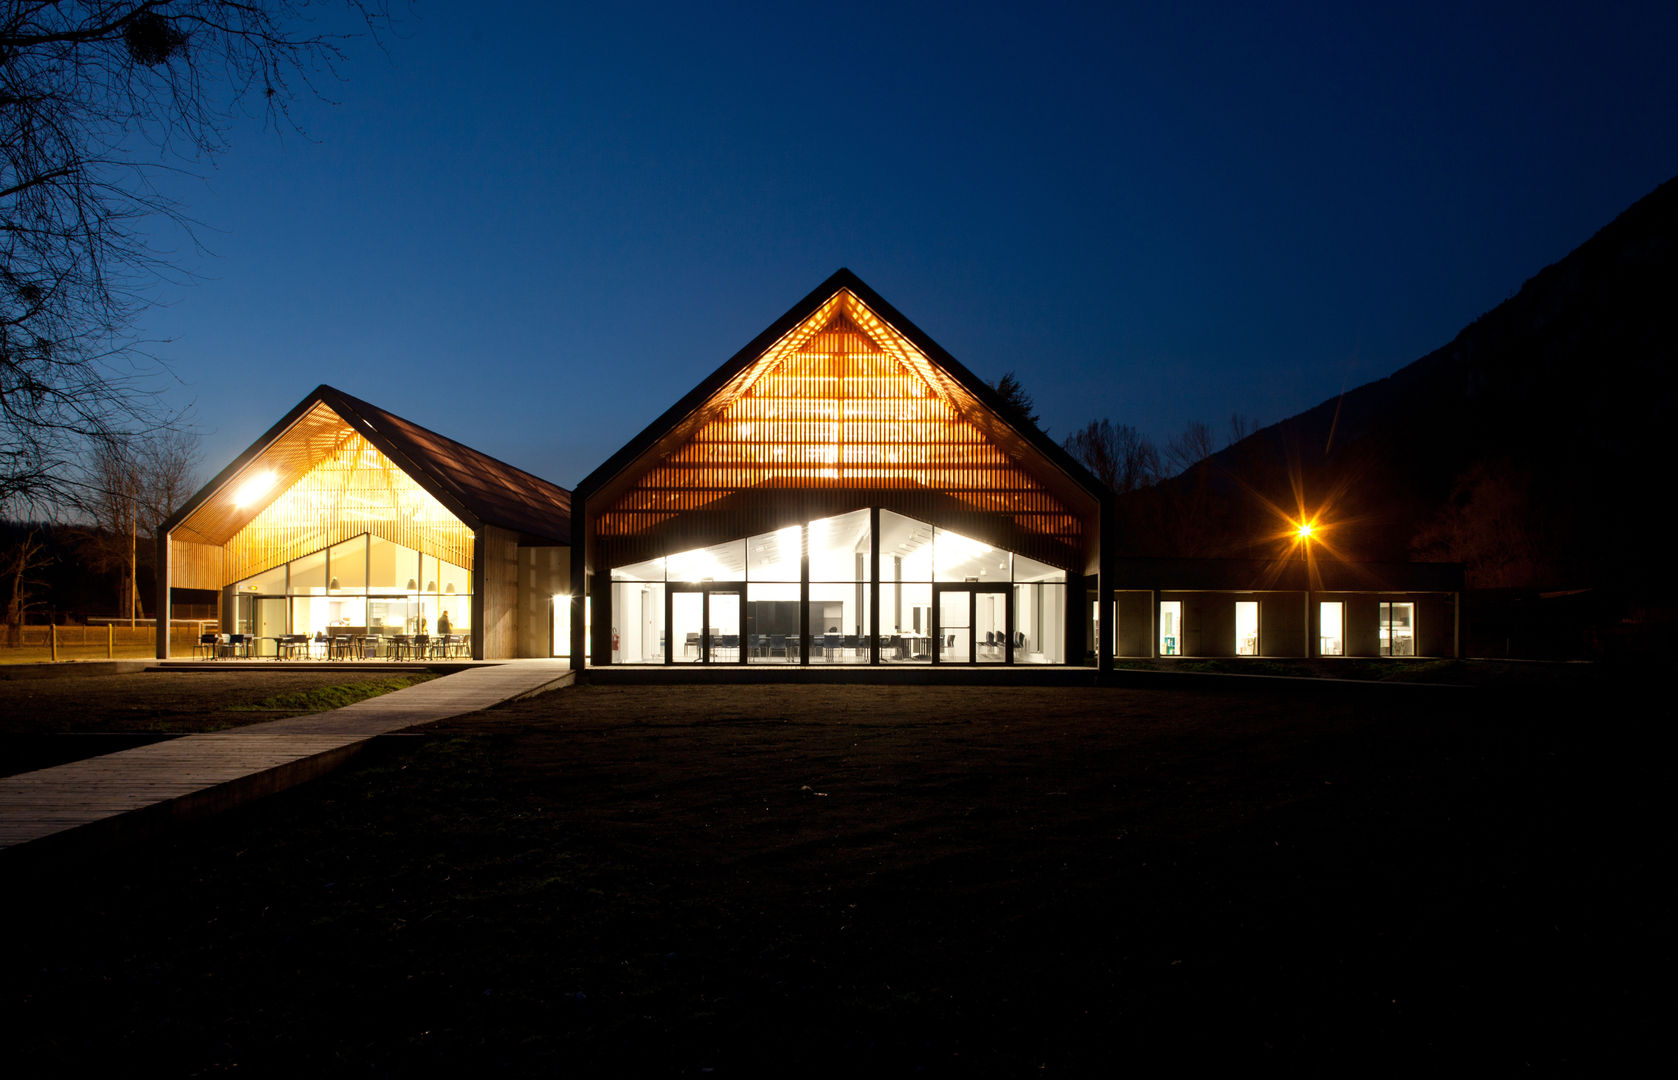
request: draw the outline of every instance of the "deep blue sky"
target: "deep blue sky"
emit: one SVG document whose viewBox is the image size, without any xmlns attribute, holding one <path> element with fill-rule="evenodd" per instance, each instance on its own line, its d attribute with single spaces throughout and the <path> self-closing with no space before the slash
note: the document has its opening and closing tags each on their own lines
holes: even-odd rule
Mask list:
<svg viewBox="0 0 1678 1080">
<path fill-rule="evenodd" d="M 570 487 L 839 266 L 848 266 L 984 379 L 1015 369 L 1056 440 L 1098 416 L 1134 424 L 1163 442 L 1193 418 L 1224 426 L 1233 411 L 1269 424 L 1425 355 L 1678 169 L 1678 3 L 1632 4 L 1408 4 L 1384 14 L 1347 4 L 647 4 L 578 9 L 559 4 L 418 6 L 380 50 L 352 44 L 344 82 L 297 109 L 310 139 L 239 126 L 231 152 L 178 189 L 213 255 L 181 255 L 200 280 L 168 291 L 143 326 L 179 380 L 167 400 L 195 408 L 209 477 L 322 381 Z"/>
</svg>

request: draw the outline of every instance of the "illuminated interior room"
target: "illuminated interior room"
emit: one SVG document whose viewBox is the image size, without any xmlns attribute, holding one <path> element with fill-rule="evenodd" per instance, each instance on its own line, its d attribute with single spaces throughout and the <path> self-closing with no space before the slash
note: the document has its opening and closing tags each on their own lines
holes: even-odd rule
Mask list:
<svg viewBox="0 0 1678 1080">
<path fill-rule="evenodd" d="M 568 589 L 569 492 L 330 387 L 318 388 L 166 522 L 160 532 L 159 626 L 164 626 L 174 590 L 213 590 L 219 598 L 220 628 L 227 649 L 250 657 L 373 658 L 553 656 L 552 597 Z M 159 657 L 167 656 L 167 634 L 158 634 Z"/>
<path fill-rule="evenodd" d="M 1035 427 L 1010 424 L 995 393 L 847 270 L 841 269 L 577 486 L 578 554 L 571 592 L 589 598 L 588 612 L 572 610 L 573 651 L 592 665 L 1061 665 L 1096 656 L 1095 628 L 1083 618 L 1085 593 L 1098 587 L 1110 492 Z"/>
</svg>

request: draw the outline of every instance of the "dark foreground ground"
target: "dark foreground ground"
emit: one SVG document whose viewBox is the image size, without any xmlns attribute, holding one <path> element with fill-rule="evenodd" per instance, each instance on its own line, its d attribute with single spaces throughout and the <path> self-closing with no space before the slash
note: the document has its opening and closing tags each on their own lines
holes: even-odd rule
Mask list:
<svg viewBox="0 0 1678 1080">
<path fill-rule="evenodd" d="M 1669 738 L 1657 712 L 1603 694 L 1277 685 L 1261 690 L 748 687 L 566 690 L 388 741 L 351 769 L 164 838 L 55 860 L 0 858 L 7 945 L 0 1015 L 16 1076 L 116 1061 L 125 1071 L 382 1074 L 449 1071 L 578 1074 L 1111 1075 L 1217 1064 L 1349 1073 L 1592 1071 L 1647 1055 L 1670 1068 L 1672 925 Z"/>
<path fill-rule="evenodd" d="M 355 673 L 353 669 L 326 667 L 253 671 L 145 671 L 122 674 L 81 675 L 68 668 L 61 677 L 0 681 L 0 777 L 127 749 L 188 733 L 209 732 L 334 708 L 429 680 L 428 673 Z"/>
</svg>

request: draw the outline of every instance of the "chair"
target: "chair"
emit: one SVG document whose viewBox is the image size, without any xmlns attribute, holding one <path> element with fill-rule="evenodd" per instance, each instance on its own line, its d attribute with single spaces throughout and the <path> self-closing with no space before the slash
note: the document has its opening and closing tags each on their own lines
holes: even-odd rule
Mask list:
<svg viewBox="0 0 1678 1080">
<path fill-rule="evenodd" d="M 382 640 L 381 635 L 365 635 L 357 640 L 357 654 L 359 659 L 378 659 L 381 650 Z"/>
<path fill-rule="evenodd" d="M 833 633 L 823 635 L 824 660 L 831 660 L 838 649 L 841 640 L 840 635 Z"/>
<path fill-rule="evenodd" d="M 389 640 L 387 648 L 387 654 L 390 659 L 399 661 L 405 659 L 411 654 L 412 646 L 412 639 L 411 635 L 393 635 Z"/>
<path fill-rule="evenodd" d="M 721 649 L 726 652 L 733 651 L 737 660 L 740 641 L 739 635 L 733 634 L 726 634 L 721 636 Z"/>
<path fill-rule="evenodd" d="M 412 637 L 411 648 L 411 654 L 414 659 L 428 659 L 432 656 L 433 640 L 429 634 L 417 634 Z"/>
<path fill-rule="evenodd" d="M 223 646 L 225 654 L 229 656 L 241 656 L 246 659 L 250 658 L 253 641 L 253 636 L 240 633 L 225 635 Z"/>
<path fill-rule="evenodd" d="M 202 659 L 213 659 L 217 656 L 221 640 L 220 635 L 213 633 L 206 633 L 201 635 L 195 650 L 195 657 Z"/>
<path fill-rule="evenodd" d="M 353 639 L 348 635 L 336 635 L 331 639 L 330 652 L 330 658 L 335 660 L 340 659 L 352 659 L 352 653 Z"/>
<path fill-rule="evenodd" d="M 687 632 L 684 645 L 684 655 L 690 655 L 697 656 L 699 652 L 699 636 L 698 632 Z"/>
<path fill-rule="evenodd" d="M 854 658 L 859 647 L 859 635 L 852 634 L 846 635 L 842 638 L 841 648 L 847 652 Z"/>
</svg>

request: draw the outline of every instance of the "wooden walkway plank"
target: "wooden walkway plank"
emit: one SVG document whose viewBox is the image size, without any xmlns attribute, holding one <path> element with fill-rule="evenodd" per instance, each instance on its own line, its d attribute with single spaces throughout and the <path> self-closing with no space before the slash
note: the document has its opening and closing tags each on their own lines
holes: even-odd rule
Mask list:
<svg viewBox="0 0 1678 1080">
<path fill-rule="evenodd" d="M 0 852 L 132 817 L 146 819 L 146 824 L 215 812 L 310 779 L 340 765 L 372 737 L 484 709 L 501 702 L 569 684 L 572 677 L 565 661 L 526 660 L 473 668 L 327 712 L 263 722 L 227 731 L 190 735 L 0 779 Z"/>
</svg>

